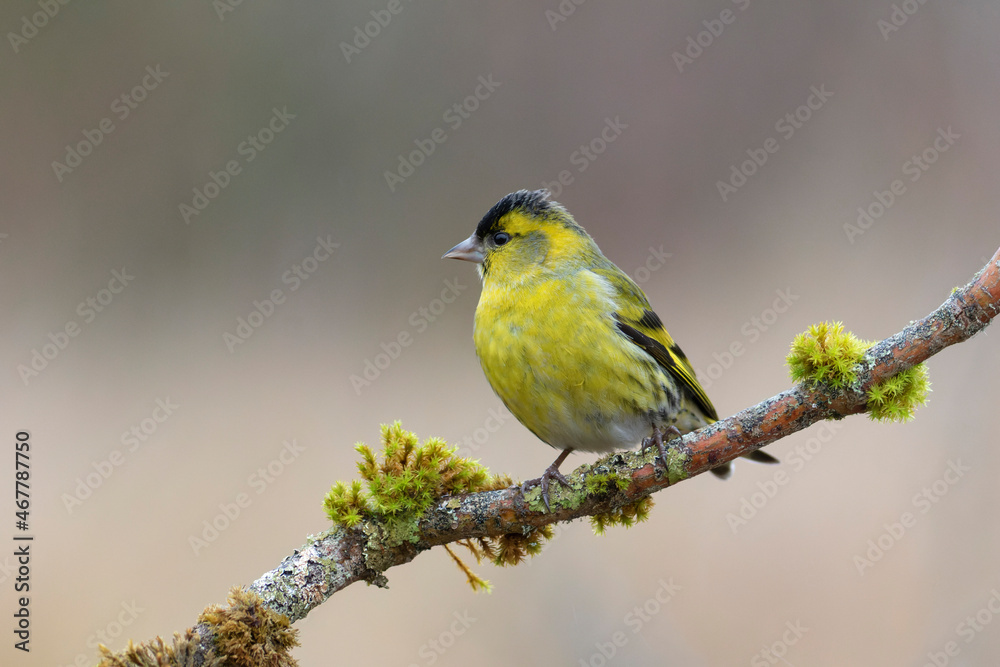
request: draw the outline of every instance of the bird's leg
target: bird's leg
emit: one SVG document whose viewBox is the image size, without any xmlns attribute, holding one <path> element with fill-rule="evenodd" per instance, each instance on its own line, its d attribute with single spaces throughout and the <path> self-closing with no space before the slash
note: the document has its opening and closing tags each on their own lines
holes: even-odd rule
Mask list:
<svg viewBox="0 0 1000 667">
<path fill-rule="evenodd" d="M 543 473 L 540 479 L 526 481 L 521 486 L 522 496 L 526 493 L 528 488 L 536 483 L 540 484 L 542 492 L 542 498 L 547 511 L 551 511 L 549 503 L 548 492 L 550 479 L 554 478 L 566 486 L 570 484 L 567 478 L 559 471 L 559 467 L 573 450 L 568 448 L 563 450 L 557 458 Z"/>
<path fill-rule="evenodd" d="M 652 435 L 644 439 L 641 446 L 641 451 L 644 451 L 650 447 L 656 446 L 659 453 L 659 457 L 665 468 L 669 467 L 668 466 L 663 436 L 666 432 L 678 437 L 682 436 L 681 432 L 674 424 L 668 425 L 662 432 L 654 423 L 653 428 Z"/>
</svg>

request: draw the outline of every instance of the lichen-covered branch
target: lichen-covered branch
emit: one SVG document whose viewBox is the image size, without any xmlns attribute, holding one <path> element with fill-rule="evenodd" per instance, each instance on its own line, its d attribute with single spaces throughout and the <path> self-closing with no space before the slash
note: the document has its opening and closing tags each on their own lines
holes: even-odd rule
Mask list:
<svg viewBox="0 0 1000 667">
<path fill-rule="evenodd" d="M 293 624 L 338 591 L 359 580 L 385 587 L 385 570 L 406 563 L 432 547 L 468 539 L 530 533 L 534 529 L 562 521 L 608 513 L 632 505 L 655 492 L 826 419 L 836 419 L 868 411 L 872 388 L 919 364 L 946 347 L 967 340 L 986 327 L 1000 311 L 1000 249 L 967 286 L 956 289 L 936 311 L 864 351 L 860 362 L 852 366 L 849 383 L 802 383 L 741 412 L 669 443 L 666 468 L 655 459 L 657 451 L 615 453 L 593 465 L 583 465 L 569 476 L 571 486 L 553 485 L 550 491 L 551 512 L 545 510 L 537 487 L 523 495 L 519 487 L 442 497 L 405 528 L 366 518 L 350 528 L 338 526 L 309 538 L 307 543 L 248 587 L 260 598 L 264 608 L 283 615 Z M 201 647 L 189 664 L 200 665 L 208 647 L 212 646 L 213 627 L 203 622 L 196 627 Z M 620 484 L 587 484 L 587 478 L 614 479 Z"/>
</svg>

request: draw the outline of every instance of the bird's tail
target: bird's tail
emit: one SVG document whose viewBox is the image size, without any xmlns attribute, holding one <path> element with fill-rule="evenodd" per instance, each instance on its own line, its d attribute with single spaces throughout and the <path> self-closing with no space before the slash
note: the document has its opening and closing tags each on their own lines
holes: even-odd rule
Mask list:
<svg viewBox="0 0 1000 667">
<path fill-rule="evenodd" d="M 773 456 L 761 450 L 756 450 L 748 454 L 743 455 L 743 457 L 758 463 L 771 464 L 779 463 L 779 460 Z M 729 461 L 712 469 L 711 472 L 721 479 L 727 479 L 732 475 L 733 467 L 733 462 Z"/>
</svg>

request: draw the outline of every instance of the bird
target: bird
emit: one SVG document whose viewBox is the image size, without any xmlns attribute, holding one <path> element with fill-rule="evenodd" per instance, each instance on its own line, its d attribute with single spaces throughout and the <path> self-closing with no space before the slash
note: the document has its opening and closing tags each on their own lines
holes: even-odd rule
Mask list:
<svg viewBox="0 0 1000 667">
<path fill-rule="evenodd" d="M 603 254 L 594 240 L 562 205 L 550 199 L 548 190 L 519 190 L 500 199 L 483 217 L 472 234 L 441 257 L 477 263 L 483 286 L 474 319 L 474 346 L 483 371 L 493 390 L 514 416 L 539 439 L 561 452 L 539 479 L 522 484 L 522 493 L 537 483 L 548 511 L 550 479 L 569 484 L 559 467 L 573 450 L 604 453 L 655 445 L 665 466 L 663 435 L 679 436 L 719 420 L 717 412 L 695 375 L 693 367 L 663 325 L 641 288 Z M 746 456 L 759 462 L 776 463 L 777 459 L 759 450 Z M 729 477 L 732 467 L 730 461 L 711 470 L 720 478 Z"/>
</svg>

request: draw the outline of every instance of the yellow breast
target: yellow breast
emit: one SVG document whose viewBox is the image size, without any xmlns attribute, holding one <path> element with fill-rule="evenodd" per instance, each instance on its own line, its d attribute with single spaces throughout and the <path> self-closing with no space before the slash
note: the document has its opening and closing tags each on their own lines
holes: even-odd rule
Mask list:
<svg viewBox="0 0 1000 667">
<path fill-rule="evenodd" d="M 650 431 L 654 415 L 676 414 L 680 397 L 664 371 L 645 353 L 619 333 L 612 316 L 615 310 L 610 288 L 602 277 L 584 269 L 567 275 L 546 277 L 498 287 L 487 280 L 476 312 L 474 340 L 485 375 L 498 396 L 524 425 L 552 447 L 604 451 L 633 447 Z"/>
</svg>

